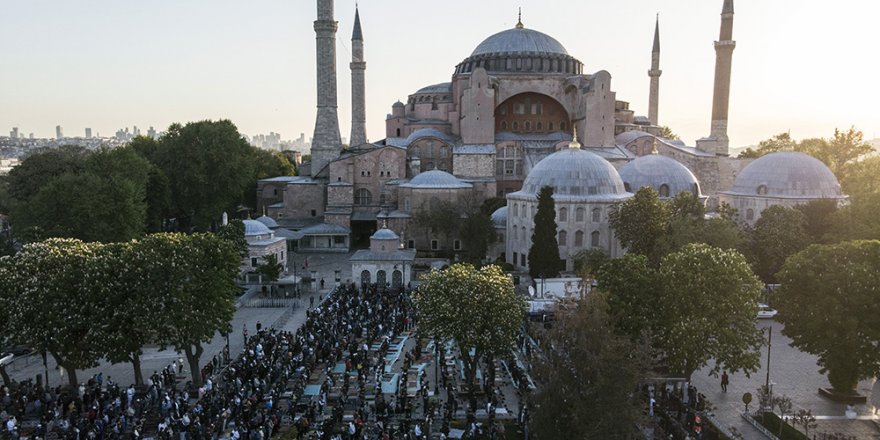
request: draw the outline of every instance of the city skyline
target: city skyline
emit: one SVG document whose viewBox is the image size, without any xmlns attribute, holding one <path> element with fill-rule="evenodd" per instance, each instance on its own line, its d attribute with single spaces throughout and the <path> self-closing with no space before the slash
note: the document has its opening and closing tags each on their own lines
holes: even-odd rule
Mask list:
<svg viewBox="0 0 880 440">
<path fill-rule="evenodd" d="M 87 127 L 106 135 L 137 120 L 147 120 L 161 132 L 171 123 L 220 118 L 232 120 L 243 134 L 280 132 L 286 140 L 311 135 L 315 117 L 314 2 L 283 2 L 279 0 L 250 5 L 228 2 L 176 4 L 173 17 L 164 12 L 170 1 L 144 5 L 91 0 L 74 4 L 46 1 L 12 3 L 9 16 L 16 18 L 0 30 L 0 51 L 14 61 L 0 72 L 0 125 L 49 138 L 58 124 L 77 134 Z M 629 102 L 638 115 L 648 115 L 648 79 L 655 14 L 660 13 L 661 60 L 659 119 L 690 144 L 709 133 L 713 71 L 721 1 L 640 1 L 618 4 L 587 5 L 574 2 L 556 2 L 549 8 L 534 0 L 515 5 L 494 1 L 475 4 L 453 1 L 427 14 L 424 6 L 391 1 L 359 3 L 365 43 L 367 132 L 372 141 L 384 138 L 384 120 L 392 104 L 426 85 L 448 81 L 454 67 L 488 36 L 514 26 L 521 5 L 525 26 L 552 35 L 585 64 L 584 73 L 609 70 L 618 99 Z M 880 5 L 843 0 L 830 7 L 816 1 L 767 3 L 737 0 L 730 122 L 731 148 L 746 146 L 787 130 L 796 138 L 829 137 L 835 129 L 854 125 L 872 139 L 880 129 L 880 117 L 870 106 L 880 98 L 880 89 L 867 87 L 876 63 L 868 49 L 872 17 Z M 350 129 L 350 40 L 354 18 L 354 1 L 336 1 L 339 131 L 347 135 Z M 80 26 L 79 20 L 89 18 L 103 26 Z"/>
</svg>

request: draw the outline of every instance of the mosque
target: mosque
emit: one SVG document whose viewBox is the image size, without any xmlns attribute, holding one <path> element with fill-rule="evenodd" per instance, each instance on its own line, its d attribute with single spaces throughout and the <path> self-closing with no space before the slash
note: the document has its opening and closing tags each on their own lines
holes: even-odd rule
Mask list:
<svg viewBox="0 0 880 440">
<path fill-rule="evenodd" d="M 709 134 L 692 145 L 662 137 L 659 121 L 660 53 L 659 20 L 655 28 L 651 57 L 648 116 L 637 116 L 627 102 L 616 99 L 611 74 L 603 69 L 588 74 L 583 64 L 552 36 L 526 27 L 520 19 L 514 28 L 490 35 L 456 66 L 450 81 L 426 86 L 409 95 L 406 102 L 395 102 L 386 118 L 384 138 L 370 143 L 366 136 L 364 35 L 357 9 L 351 42 L 352 108 L 350 146 L 342 148 L 337 114 L 334 0 L 317 0 L 317 112 L 310 162 L 302 165 L 299 176 L 282 176 L 258 181 L 258 208 L 294 234 L 301 251 L 345 251 L 394 236 L 402 249 L 460 252 L 467 243 L 418 226 L 413 220 L 417 212 L 450 203 L 464 208 L 477 206 L 491 197 L 505 197 L 508 203 L 491 217 L 504 241 L 492 251 L 520 270 L 526 269 L 538 193 L 543 186 L 553 186 L 556 205 L 560 254 L 571 270 L 573 256 L 582 249 L 600 248 L 617 257 L 624 252 L 607 223 L 611 204 L 630 198 L 641 186 L 653 186 L 664 199 L 686 190 L 700 196 L 712 211 L 721 201 L 737 208 L 742 221 L 753 224 L 764 208 L 777 204 L 788 206 L 823 198 L 844 199 L 837 179 L 821 162 L 799 153 L 778 153 L 753 161 L 730 158 L 727 132 L 733 40 L 734 0 L 723 0 L 719 41 L 715 41 L 716 58 L 713 103 Z M 367 273 L 363 281 L 376 281 Z"/>
</svg>

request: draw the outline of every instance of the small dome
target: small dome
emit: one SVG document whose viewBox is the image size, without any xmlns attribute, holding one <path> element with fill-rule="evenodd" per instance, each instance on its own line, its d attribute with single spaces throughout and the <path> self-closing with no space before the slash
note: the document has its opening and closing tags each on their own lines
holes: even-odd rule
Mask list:
<svg viewBox="0 0 880 440">
<path fill-rule="evenodd" d="M 562 44 L 552 37 L 541 32 L 530 29 L 522 28 L 514 28 L 497 33 L 487 38 L 477 46 L 475 50 L 472 52 L 471 57 L 483 54 L 500 53 L 517 53 L 532 52 L 565 55 L 569 54 Z"/>
<path fill-rule="evenodd" d="M 532 195 L 537 195 L 543 186 L 550 186 L 554 188 L 554 197 L 565 196 L 587 199 L 596 198 L 624 198 L 631 195 L 625 191 L 624 185 L 616 169 L 606 160 L 594 153 L 577 148 L 567 148 L 556 152 L 542 159 L 526 176 L 521 192 Z"/>
<path fill-rule="evenodd" d="M 243 221 L 245 228 L 245 236 L 250 237 L 264 235 L 270 235 L 273 233 L 266 225 L 259 221 L 255 220 L 245 220 Z"/>
<path fill-rule="evenodd" d="M 690 192 L 699 197 L 700 193 L 698 180 L 690 170 L 679 162 L 671 158 L 656 154 L 642 156 L 626 164 L 620 168 L 619 173 L 628 191 L 635 192 L 645 186 L 651 187 L 660 193 L 662 198 L 673 197 L 682 192 Z M 666 189 L 662 189 L 665 184 Z"/>
<path fill-rule="evenodd" d="M 508 208 L 509 207 L 505 206 L 500 208 L 493 212 L 491 216 L 491 220 L 496 227 L 506 228 L 508 215 Z"/>
<path fill-rule="evenodd" d="M 415 94 L 425 94 L 446 93 L 450 93 L 452 88 L 451 83 L 445 82 L 424 87 L 418 90 Z"/>
<path fill-rule="evenodd" d="M 431 170 L 419 174 L 414 177 L 407 183 L 400 185 L 400 187 L 407 188 L 432 188 L 437 189 L 472 188 L 471 184 L 462 181 L 447 172 L 439 170 Z"/>
<path fill-rule="evenodd" d="M 743 169 L 736 178 L 733 188 L 725 193 L 734 195 L 816 199 L 821 198 L 845 198 L 838 180 L 825 164 L 809 155 L 798 152 L 777 152 L 760 157 Z"/>
<path fill-rule="evenodd" d="M 381 228 L 374 233 L 370 238 L 373 240 L 399 240 L 399 236 L 391 230 L 386 228 Z"/>
<path fill-rule="evenodd" d="M 394 107 L 405 107 L 405 106 L 402 102 L 398 100 L 391 106 Z"/>
<path fill-rule="evenodd" d="M 277 222 L 273 219 L 270 217 L 264 215 L 257 218 L 256 221 L 262 223 L 267 227 L 271 229 L 278 228 L 279 226 Z"/>
</svg>

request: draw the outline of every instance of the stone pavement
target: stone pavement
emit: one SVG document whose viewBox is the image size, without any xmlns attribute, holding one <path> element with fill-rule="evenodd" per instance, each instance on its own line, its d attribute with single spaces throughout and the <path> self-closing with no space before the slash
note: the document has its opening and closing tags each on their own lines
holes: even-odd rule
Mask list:
<svg viewBox="0 0 880 440">
<path fill-rule="evenodd" d="M 774 395 L 785 395 L 792 399 L 794 412 L 802 409 L 811 410 L 813 415 L 820 419 L 824 416 L 836 416 L 829 419 L 818 420 L 818 427 L 810 433 L 841 433 L 855 436 L 859 439 L 880 438 L 880 433 L 871 420 L 838 420 L 837 416 L 844 416 L 847 404 L 834 402 L 819 395 L 819 387 L 831 387 L 825 375 L 820 374 L 816 356 L 802 352 L 791 346 L 791 340 L 782 334 L 783 325 L 773 320 L 758 320 L 758 328 L 772 327 L 772 341 L 770 365 L 770 379 Z M 720 379 L 708 375 L 711 365 L 693 374 L 692 383 L 714 406 L 717 419 L 728 426 L 733 426 L 748 439 L 760 439 L 764 437 L 741 417 L 744 407 L 742 396 L 747 391 L 755 397 L 757 389 L 766 382 L 766 372 L 767 346 L 762 349 L 761 368 L 749 378 L 742 373 L 730 374 L 730 382 L 727 393 L 721 393 Z M 858 384 L 857 391 L 870 399 L 873 381 L 863 381 Z M 855 405 L 860 416 L 871 415 L 871 405 Z M 753 411 L 756 406 L 756 397 L 748 408 Z"/>
</svg>

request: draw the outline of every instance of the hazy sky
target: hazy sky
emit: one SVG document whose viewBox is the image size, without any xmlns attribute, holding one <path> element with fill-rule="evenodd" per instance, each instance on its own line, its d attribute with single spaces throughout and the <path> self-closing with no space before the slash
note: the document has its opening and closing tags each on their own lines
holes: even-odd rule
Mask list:
<svg viewBox="0 0 880 440">
<path fill-rule="evenodd" d="M 166 128 L 171 122 L 229 118 L 246 134 L 280 132 L 286 140 L 313 133 L 315 108 L 315 39 L 312 24 L 316 16 L 315 0 L 52 0 L 0 0 L 0 134 L 17 125 L 24 132 L 53 137 L 55 125 L 62 125 L 67 136 L 82 135 L 85 126 L 106 136 L 125 126 Z M 637 114 L 647 114 L 648 72 L 655 14 L 659 12 L 662 42 L 660 120 L 690 143 L 709 132 L 714 56 L 713 42 L 718 36 L 722 0 L 641 0 L 619 1 L 489 0 L 360 0 L 360 10 L 365 40 L 368 137 L 373 140 L 384 138 L 384 120 L 393 102 L 426 85 L 449 81 L 454 68 L 486 37 L 515 25 L 517 7 L 522 7 L 525 26 L 554 36 L 583 64 L 585 73 L 609 70 L 618 99 L 630 102 Z M 789 129 L 795 138 L 832 135 L 834 127 L 857 126 L 869 139 L 880 135 L 877 37 L 875 20 L 880 14 L 880 2 L 871 0 L 736 0 L 735 39 L 729 131 L 732 146 L 747 145 Z M 340 132 L 347 138 L 350 131 L 349 50 L 355 0 L 336 1 Z"/>
</svg>

